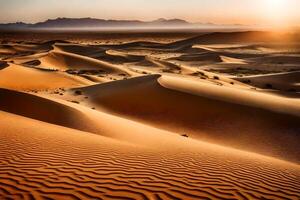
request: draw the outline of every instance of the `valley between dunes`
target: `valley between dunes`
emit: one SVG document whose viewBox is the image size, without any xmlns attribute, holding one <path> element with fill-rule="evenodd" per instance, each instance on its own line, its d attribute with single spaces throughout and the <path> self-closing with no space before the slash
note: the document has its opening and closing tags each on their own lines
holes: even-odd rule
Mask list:
<svg viewBox="0 0 300 200">
<path fill-rule="evenodd" d="M 172 41 L 172 36 L 155 41 L 129 39 L 125 42 L 103 40 L 86 42 L 82 40 L 20 41 L 13 39 L 0 43 L 0 199 L 208 199 L 300 199 L 300 88 L 300 52 L 295 45 L 280 45 L 265 41 L 265 33 L 255 32 L 205 34 L 190 38 L 183 38 Z M 264 39 L 258 40 L 262 34 Z"/>
</svg>

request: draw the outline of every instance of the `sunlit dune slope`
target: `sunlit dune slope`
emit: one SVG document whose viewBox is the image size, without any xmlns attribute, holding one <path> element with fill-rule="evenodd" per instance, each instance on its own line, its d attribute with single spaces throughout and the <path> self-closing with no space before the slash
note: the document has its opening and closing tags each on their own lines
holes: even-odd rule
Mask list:
<svg viewBox="0 0 300 200">
<path fill-rule="evenodd" d="M 109 73 L 124 73 L 129 74 L 128 70 L 124 69 L 121 67 L 113 65 L 109 63 L 92 58 L 76 54 L 61 51 L 57 51 L 55 50 L 50 52 L 47 56 L 40 58 L 41 64 L 40 66 L 46 68 L 61 70 L 69 70 L 67 69 L 74 70 L 102 70 Z"/>
<path fill-rule="evenodd" d="M 69 88 L 73 87 L 77 87 L 85 85 L 90 85 L 91 82 L 83 78 L 73 76 L 63 73 L 37 69 L 20 66 L 20 65 L 11 64 L 7 67 L 2 69 L 0 67 L 0 87 L 5 88 L 17 90 L 42 90 L 59 88 L 64 87 Z"/>
</svg>

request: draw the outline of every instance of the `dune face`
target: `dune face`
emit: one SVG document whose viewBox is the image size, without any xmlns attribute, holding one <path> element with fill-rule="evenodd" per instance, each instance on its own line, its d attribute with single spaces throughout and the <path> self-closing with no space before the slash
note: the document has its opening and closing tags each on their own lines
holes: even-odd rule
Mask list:
<svg viewBox="0 0 300 200">
<path fill-rule="evenodd" d="M 273 74 L 250 76 L 235 79 L 240 81 L 247 82 L 252 85 L 256 87 L 268 89 L 279 89 L 285 91 L 290 91 L 299 92 L 300 90 L 300 74 L 300 71 L 290 72 Z"/>
<path fill-rule="evenodd" d="M 281 113 L 267 106 L 268 101 L 262 102 L 261 106 L 251 102 L 246 102 L 247 96 L 243 98 L 243 93 L 236 91 L 222 95 L 218 90 L 223 90 L 216 86 L 211 87 L 211 92 L 207 93 L 206 85 L 197 84 L 197 82 L 189 81 L 187 86 L 182 79 L 165 77 L 159 78 L 159 76 L 154 75 L 152 76 L 141 77 L 128 80 L 103 84 L 82 88 L 83 93 L 88 96 L 93 106 L 107 109 L 115 113 L 124 115 L 136 120 L 142 120 L 152 125 L 182 134 L 188 134 L 193 137 L 239 147 L 245 149 L 290 159 L 298 162 L 300 161 L 298 144 L 300 116 L 293 113 L 294 109 L 298 109 L 297 114 L 300 110 L 300 106 L 296 108 L 292 106 L 286 108 L 286 113 Z M 191 93 L 188 89 L 194 87 L 201 88 L 197 93 Z M 261 95 L 256 98 L 270 98 L 271 97 Z M 271 107 L 278 107 L 282 106 L 279 102 Z M 284 99 L 278 99 L 278 102 L 286 100 Z M 225 95 L 229 95 L 228 99 L 225 99 Z"/>
<path fill-rule="evenodd" d="M 0 81 L 1 87 L 12 89 L 21 90 L 39 90 L 54 89 L 64 87 L 68 88 L 77 87 L 85 85 L 92 83 L 85 79 L 79 77 L 75 77 L 65 74 L 58 72 L 53 72 L 45 70 L 31 68 L 13 64 L 11 64 L 5 68 L 0 71 Z"/>
<path fill-rule="evenodd" d="M 282 41 L 279 45 L 278 38 L 269 33 L 257 32 L 195 34 L 191 33 L 129 33 L 110 35 L 83 33 L 46 33 L 3 36 L 0 47 L 0 199 L 242 199 L 300 199 L 300 134 L 299 65 L 299 46 Z"/>
</svg>

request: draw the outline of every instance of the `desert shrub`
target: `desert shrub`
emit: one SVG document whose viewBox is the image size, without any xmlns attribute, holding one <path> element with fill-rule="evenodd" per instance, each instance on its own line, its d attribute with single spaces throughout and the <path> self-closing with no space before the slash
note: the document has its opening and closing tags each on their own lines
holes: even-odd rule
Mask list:
<svg viewBox="0 0 300 200">
<path fill-rule="evenodd" d="M 182 134 L 181 136 L 186 137 L 190 137 L 186 134 Z"/>
<path fill-rule="evenodd" d="M 191 75 L 198 76 L 206 76 L 204 72 L 196 71 L 198 72 L 195 72 Z"/>
<path fill-rule="evenodd" d="M 77 95 L 82 95 L 82 91 L 78 90 L 77 89 L 74 93 Z"/>
<path fill-rule="evenodd" d="M 219 80 L 221 79 L 217 76 L 214 76 L 213 79 L 215 80 Z"/>
</svg>

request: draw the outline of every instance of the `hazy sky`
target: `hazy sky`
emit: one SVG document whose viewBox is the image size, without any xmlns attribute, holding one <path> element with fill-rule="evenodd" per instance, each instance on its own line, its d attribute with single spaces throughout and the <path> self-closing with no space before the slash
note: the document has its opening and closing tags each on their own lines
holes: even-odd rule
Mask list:
<svg viewBox="0 0 300 200">
<path fill-rule="evenodd" d="M 89 17 L 109 19 L 130 19 L 151 20 L 159 18 L 179 18 L 194 22 L 211 22 L 229 24 L 235 23 L 248 24 L 272 24 L 276 25 L 286 23 L 290 25 L 300 25 L 300 0 L 0 0 L 0 22 L 13 22 L 17 21 L 32 22 L 42 21 L 49 18 L 66 17 Z"/>
</svg>

